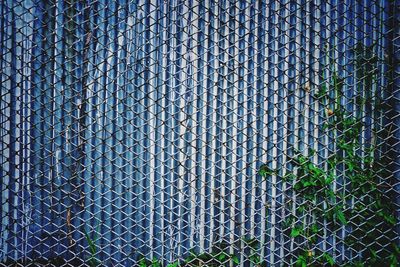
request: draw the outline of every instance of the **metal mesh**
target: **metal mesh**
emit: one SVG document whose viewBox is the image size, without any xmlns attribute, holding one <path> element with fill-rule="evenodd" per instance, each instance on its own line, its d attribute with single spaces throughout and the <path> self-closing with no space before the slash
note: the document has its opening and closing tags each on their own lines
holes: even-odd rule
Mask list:
<svg viewBox="0 0 400 267">
<path fill-rule="evenodd" d="M 399 159 L 400 121 L 399 88 L 400 22 L 398 1 L 323 1 L 317 0 L 285 1 L 209 1 L 47 0 L 2 0 L 0 4 L 0 172 L 0 219 L 0 266 L 84 266 L 236 266 L 339 265 L 396 265 L 398 256 L 400 185 Z M 317 187 L 320 177 L 330 182 Z M 347 242 L 353 236 L 359 244 Z"/>
</svg>

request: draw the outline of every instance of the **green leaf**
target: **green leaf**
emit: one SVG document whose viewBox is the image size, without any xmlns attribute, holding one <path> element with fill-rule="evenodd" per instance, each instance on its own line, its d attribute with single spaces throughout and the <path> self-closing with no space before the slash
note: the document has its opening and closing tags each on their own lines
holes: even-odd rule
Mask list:
<svg viewBox="0 0 400 267">
<path fill-rule="evenodd" d="M 314 223 L 311 227 L 311 232 L 315 234 L 316 233 L 318 233 L 318 226 L 315 224 Z"/>
<path fill-rule="evenodd" d="M 334 180 L 334 176 L 332 175 L 328 175 L 325 180 L 325 185 L 330 185 Z"/>
<path fill-rule="evenodd" d="M 90 237 L 86 230 L 84 230 L 84 234 L 89 246 L 89 249 L 92 255 L 96 254 L 97 250 L 95 243 Z"/>
<path fill-rule="evenodd" d="M 303 183 L 304 187 L 309 187 L 314 185 L 314 183 L 313 182 L 305 181 Z"/>
<path fill-rule="evenodd" d="M 222 252 L 219 254 L 218 253 L 218 257 L 217 257 L 220 262 L 226 261 L 225 260 L 227 257 L 226 253 Z"/>
<path fill-rule="evenodd" d="M 333 190 L 329 188 L 329 190 L 328 188 L 325 192 L 327 196 L 333 199 L 335 198 L 335 192 Z"/>
<path fill-rule="evenodd" d="M 161 267 L 161 265 L 159 261 L 160 260 L 156 260 L 158 259 L 154 257 L 152 261 L 152 267 Z"/>
<path fill-rule="evenodd" d="M 265 178 L 265 177 L 270 176 L 276 173 L 277 172 L 272 170 L 265 164 L 264 164 L 260 167 L 259 171 L 259 175 L 260 175 Z"/>
<path fill-rule="evenodd" d="M 100 220 L 98 220 L 97 223 L 96 232 L 95 230 L 93 241 L 96 242 L 98 238 L 98 233 L 100 233 Z"/>
<path fill-rule="evenodd" d="M 342 224 L 346 225 L 347 223 L 347 222 L 344 215 L 343 211 L 339 208 L 336 208 L 336 217 Z"/>
<path fill-rule="evenodd" d="M 259 264 L 260 262 L 260 258 L 257 254 L 253 253 L 249 258 L 250 262 L 254 263 L 255 264 Z"/>
<path fill-rule="evenodd" d="M 233 262 L 234 263 L 238 265 L 240 264 L 240 261 L 238 257 L 239 256 L 233 255 L 232 254 L 231 258 Z"/>
<path fill-rule="evenodd" d="M 306 210 L 305 209 L 304 205 L 300 205 L 297 210 L 301 213 L 302 213 Z"/>
<path fill-rule="evenodd" d="M 301 182 L 297 182 L 294 186 L 294 188 L 297 192 L 298 191 L 302 188 L 302 183 Z"/>
<path fill-rule="evenodd" d="M 325 88 L 327 88 L 324 82 L 321 86 L 321 88 L 319 89 L 317 94 L 316 95 L 318 98 L 326 95 L 327 89 Z"/>
<path fill-rule="evenodd" d="M 370 250 L 371 254 L 372 254 L 371 258 L 374 263 L 377 259 L 377 252 L 375 250 L 371 249 Z"/>
<path fill-rule="evenodd" d="M 356 166 L 352 163 L 354 162 L 347 162 L 347 164 L 349 171 L 353 171 L 354 170 L 354 166 Z"/>
<path fill-rule="evenodd" d="M 386 221 L 394 226 L 396 225 L 396 218 L 394 216 L 386 214 L 383 215 L 383 216 Z"/>
<path fill-rule="evenodd" d="M 389 258 L 390 260 L 390 267 L 397 267 L 398 265 L 398 260 L 396 255 L 395 254 L 391 254 Z"/>
<path fill-rule="evenodd" d="M 302 266 L 300 267 L 305 267 L 307 266 L 306 262 L 306 258 L 304 256 L 300 255 L 297 259 L 296 262 L 296 266 L 298 267 Z"/>
<path fill-rule="evenodd" d="M 286 174 L 286 175 L 282 177 L 282 180 L 285 182 L 294 180 L 295 176 L 296 177 L 293 173 L 290 173 Z"/>
<path fill-rule="evenodd" d="M 146 260 L 145 259 L 141 259 L 139 262 L 139 267 L 147 267 Z"/>
<path fill-rule="evenodd" d="M 301 234 L 303 230 L 303 229 L 299 227 L 294 227 L 291 231 L 291 232 L 290 236 L 294 238 L 300 235 L 301 235 Z"/>
<path fill-rule="evenodd" d="M 198 254 L 197 258 L 203 261 L 207 261 L 214 258 L 214 255 L 207 253 L 203 253 L 199 255 Z"/>
<path fill-rule="evenodd" d="M 393 243 L 392 245 L 396 254 L 400 254 L 400 247 L 397 245 Z"/>
<path fill-rule="evenodd" d="M 335 262 L 334 261 L 333 257 L 329 254 L 328 253 L 324 253 L 323 256 L 327 263 L 331 266 L 333 266 Z"/>
</svg>

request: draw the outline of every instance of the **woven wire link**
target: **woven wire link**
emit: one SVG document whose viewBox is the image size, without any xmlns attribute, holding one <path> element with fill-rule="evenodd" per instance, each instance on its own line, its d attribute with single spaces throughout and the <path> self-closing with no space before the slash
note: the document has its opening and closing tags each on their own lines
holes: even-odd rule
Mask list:
<svg viewBox="0 0 400 267">
<path fill-rule="evenodd" d="M 226 250 L 228 254 L 236 254 L 241 266 L 255 266 L 249 255 L 259 255 L 265 266 L 292 265 L 300 241 L 290 236 L 285 220 L 290 216 L 302 220 L 290 206 L 301 198 L 284 178 L 295 170 L 293 160 L 297 152 L 311 157 L 313 163 L 325 169 L 329 157 L 338 151 L 335 138 L 321 129 L 331 108 L 321 103 L 317 95 L 323 84 L 329 84 L 335 72 L 343 79 L 343 95 L 339 104 L 351 114 L 359 114 L 365 125 L 359 138 L 366 148 L 374 137 L 382 167 L 390 171 L 390 175 L 382 175 L 381 182 L 393 198 L 397 215 L 399 211 L 400 176 L 399 167 L 400 116 L 399 63 L 399 1 L 273 1 L 204 1 L 52 0 L 44 1 L 22 0 L 5 0 L 0 2 L 0 195 L 0 266 L 35 266 L 42 263 L 58 266 L 102 265 L 107 266 L 138 266 L 141 259 L 156 260 L 166 265 L 186 258 L 191 255 Z M 339 265 L 357 258 L 357 252 L 347 247 L 344 241 L 349 229 L 329 230 L 329 222 L 324 222 L 327 231 L 319 237 L 319 247 L 330 253 Z M 366 95 L 370 89 L 383 99 L 384 109 L 380 112 L 367 103 L 356 102 L 357 97 Z M 345 166 L 338 164 L 335 188 L 346 193 L 349 189 Z M 363 59 L 377 59 L 364 74 L 358 75 L 367 65 L 357 65 L 356 48 L 361 45 Z M 265 179 L 257 173 L 263 163 L 278 171 Z M 364 82 L 370 74 L 375 77 L 371 85 Z M 399 243 L 398 237 L 388 236 L 391 242 Z M 219 265 L 233 264 L 230 258 Z M 216 266 L 205 260 L 204 266 Z M 330 84 L 327 94 L 334 94 Z"/>
</svg>

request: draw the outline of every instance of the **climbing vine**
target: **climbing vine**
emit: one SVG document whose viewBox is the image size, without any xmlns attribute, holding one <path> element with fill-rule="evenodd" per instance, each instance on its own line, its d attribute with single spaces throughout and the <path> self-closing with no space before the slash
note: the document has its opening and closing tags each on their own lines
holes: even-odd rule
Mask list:
<svg viewBox="0 0 400 267">
<path fill-rule="evenodd" d="M 293 214 L 288 216 L 283 224 L 283 228 L 287 229 L 287 235 L 291 237 L 297 245 L 294 249 L 295 258 L 287 260 L 298 266 L 313 266 L 318 265 L 329 266 L 340 265 L 335 260 L 333 253 L 322 249 L 321 242 L 328 234 L 345 237 L 337 243 L 348 248 L 354 260 L 350 262 L 339 262 L 343 266 L 397 266 L 399 262 L 399 246 L 392 241 L 396 238 L 396 225 L 395 208 L 390 191 L 390 172 L 387 168 L 387 157 L 382 154 L 382 141 L 387 134 L 386 130 L 372 127 L 367 118 L 378 121 L 385 110 L 381 95 L 383 90 L 377 90 L 375 80 L 377 59 L 372 52 L 372 48 L 358 46 L 356 50 L 356 74 L 359 86 L 359 91 L 354 104 L 365 110 L 354 113 L 350 113 L 341 102 L 343 101 L 345 79 L 339 76 L 335 70 L 329 68 L 330 78 L 322 77 L 324 81 L 315 96 L 325 109 L 325 122 L 320 128 L 332 142 L 334 149 L 323 162 L 316 164 L 317 159 L 321 157 L 322 152 L 311 150 L 306 155 L 297 151 L 291 161 L 294 166 L 293 171 L 284 177 L 284 181 L 290 184 L 297 198 L 292 205 Z M 270 170 L 266 165 L 262 165 L 259 172 L 264 178 L 279 172 L 277 170 Z M 369 130 L 370 137 L 367 141 L 365 132 Z"/>
</svg>

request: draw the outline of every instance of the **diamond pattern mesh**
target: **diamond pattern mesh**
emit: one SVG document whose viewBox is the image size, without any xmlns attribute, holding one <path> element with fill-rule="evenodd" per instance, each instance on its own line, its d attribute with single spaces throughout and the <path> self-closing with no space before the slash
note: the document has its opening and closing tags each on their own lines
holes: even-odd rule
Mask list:
<svg viewBox="0 0 400 267">
<path fill-rule="evenodd" d="M 400 148 L 399 62 L 400 56 L 399 1 L 365 1 L 275 0 L 261 1 L 208 1 L 50 0 L 2 0 L 0 4 L 0 195 L 0 266 L 288 266 L 296 263 L 302 266 L 337 265 L 396 266 L 399 246 L 400 161 L 398 155 Z M 322 176 L 328 184 L 317 185 Z M 352 238 L 359 242 L 348 242 Z"/>
</svg>

